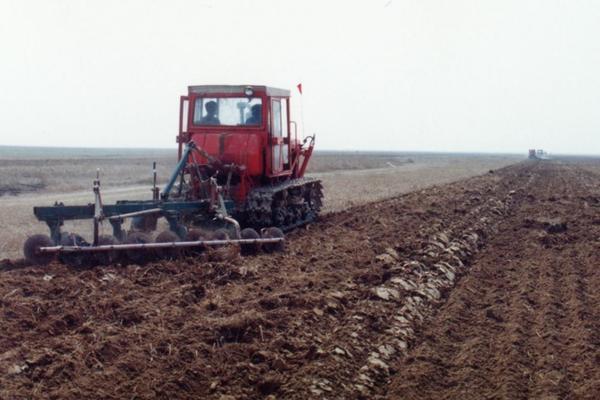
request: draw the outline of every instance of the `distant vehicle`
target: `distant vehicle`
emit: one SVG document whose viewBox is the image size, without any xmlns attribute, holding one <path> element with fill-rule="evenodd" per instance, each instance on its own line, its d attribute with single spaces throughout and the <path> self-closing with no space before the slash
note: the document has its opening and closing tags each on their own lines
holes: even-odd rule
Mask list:
<svg viewBox="0 0 600 400">
<path fill-rule="evenodd" d="M 529 149 L 529 159 L 543 160 L 547 160 L 550 159 L 548 153 L 541 149 Z"/>
</svg>

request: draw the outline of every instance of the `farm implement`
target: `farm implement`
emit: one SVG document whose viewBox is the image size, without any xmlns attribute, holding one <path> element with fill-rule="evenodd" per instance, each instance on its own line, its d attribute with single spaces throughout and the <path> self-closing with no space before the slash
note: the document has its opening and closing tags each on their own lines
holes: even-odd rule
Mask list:
<svg viewBox="0 0 600 400">
<path fill-rule="evenodd" d="M 187 96 L 181 96 L 178 142 L 178 162 L 162 191 L 157 186 L 156 165 L 153 175 L 152 199 L 143 201 L 120 200 L 113 204 L 103 204 L 100 189 L 100 178 L 98 172 L 93 184 L 94 203 L 72 206 L 59 203 L 46 207 L 34 207 L 34 216 L 48 225 L 50 235 L 37 234 L 29 237 L 24 245 L 25 259 L 36 264 L 46 264 L 57 258 L 63 262 L 74 265 L 107 264 L 125 258 L 137 263 L 157 257 L 176 257 L 182 254 L 193 254 L 212 248 L 228 245 L 238 246 L 245 254 L 261 250 L 274 251 L 283 249 L 285 232 L 313 221 L 317 218 L 322 202 L 322 189 L 320 180 L 305 178 L 304 174 L 314 147 L 314 136 L 299 140 L 295 122 L 290 120 L 289 91 L 262 86 L 222 86 L 189 86 Z M 89 220 L 94 229 L 89 242 L 79 234 L 60 231 L 64 221 Z M 104 235 L 100 233 L 104 223 L 111 224 L 112 235 Z M 169 227 L 156 234 L 160 222 Z"/>
</svg>

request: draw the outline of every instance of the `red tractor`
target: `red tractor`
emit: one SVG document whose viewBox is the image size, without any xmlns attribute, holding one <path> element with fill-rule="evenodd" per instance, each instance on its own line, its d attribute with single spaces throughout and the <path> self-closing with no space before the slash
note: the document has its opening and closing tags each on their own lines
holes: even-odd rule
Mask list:
<svg viewBox="0 0 600 400">
<path fill-rule="evenodd" d="M 185 198 L 198 199 L 205 197 L 201 183 L 208 176 L 215 176 L 229 212 L 243 226 L 255 228 L 275 226 L 285 231 L 314 220 L 320 209 L 322 199 L 321 182 L 303 177 L 314 146 L 314 136 L 302 140 L 298 138 L 296 122 L 290 120 L 290 91 L 263 86 L 212 86 L 189 86 L 187 96 L 181 96 L 180 113 L 180 130 L 177 140 L 179 147 L 179 158 L 186 158 L 186 171 L 190 178 Z M 203 152 L 192 152 L 185 157 L 183 153 L 184 145 L 192 143 Z"/>
<path fill-rule="evenodd" d="M 282 244 L 284 232 L 315 220 L 322 206 L 322 189 L 320 180 L 303 178 L 313 150 L 315 136 L 298 139 L 297 124 L 290 120 L 290 91 L 263 86 L 211 86 L 189 86 L 187 96 L 181 96 L 178 142 L 178 163 L 165 187 L 161 190 L 154 185 L 152 201 L 120 201 L 106 206 L 101 201 L 99 177 L 94 182 L 95 203 L 82 206 L 65 206 L 61 202 L 49 207 L 34 207 L 34 215 L 50 227 L 50 235 L 33 235 L 24 244 L 25 257 L 35 263 L 47 263 L 57 255 L 62 261 L 77 264 L 92 261 L 110 262 L 121 253 L 138 262 L 154 250 L 154 254 L 173 254 L 173 250 L 237 243 L 246 248 L 255 249 L 261 245 L 275 249 Z M 93 219 L 93 239 L 88 241 L 78 234 L 61 232 L 64 220 Z M 157 235 L 152 235 L 159 218 L 166 218 L 170 229 Z M 99 225 L 106 221 L 111 224 L 114 233 L 109 236 L 100 235 Z M 128 218 L 132 221 L 128 229 L 122 226 Z"/>
</svg>

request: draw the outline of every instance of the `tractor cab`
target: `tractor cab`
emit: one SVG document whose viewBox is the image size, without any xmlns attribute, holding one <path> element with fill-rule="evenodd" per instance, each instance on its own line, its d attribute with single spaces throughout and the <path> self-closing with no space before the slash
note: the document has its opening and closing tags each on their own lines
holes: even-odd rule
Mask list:
<svg viewBox="0 0 600 400">
<path fill-rule="evenodd" d="M 289 91 L 265 86 L 229 85 L 204 85 L 200 86 L 189 86 L 187 96 L 182 96 L 180 102 L 180 123 L 177 141 L 179 145 L 179 158 L 181 158 L 183 145 L 191 141 L 213 158 L 224 164 L 242 166 L 248 176 L 271 178 L 289 176 L 292 172 L 291 153 L 293 145 L 298 143 L 296 131 L 291 132 L 289 119 Z"/>
</svg>

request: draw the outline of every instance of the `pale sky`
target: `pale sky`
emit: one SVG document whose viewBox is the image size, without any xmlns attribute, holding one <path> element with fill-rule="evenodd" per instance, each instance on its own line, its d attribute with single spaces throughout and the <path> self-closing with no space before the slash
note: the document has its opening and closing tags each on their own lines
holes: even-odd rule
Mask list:
<svg viewBox="0 0 600 400">
<path fill-rule="evenodd" d="M 317 149 L 517 152 L 525 154 L 531 146 L 555 153 L 600 154 L 600 1 L 568 0 L 494 0 L 248 1 L 238 0 L 160 1 L 138 0 L 99 1 L 53 0 L 0 0 L 0 145 L 34 145 L 124 147 L 174 147 L 178 124 L 179 96 L 185 94 L 189 84 L 259 84 L 292 89 L 293 119 L 305 122 L 304 133 L 317 133 Z M 301 99 L 294 85 L 302 82 L 304 93 Z"/>
</svg>

